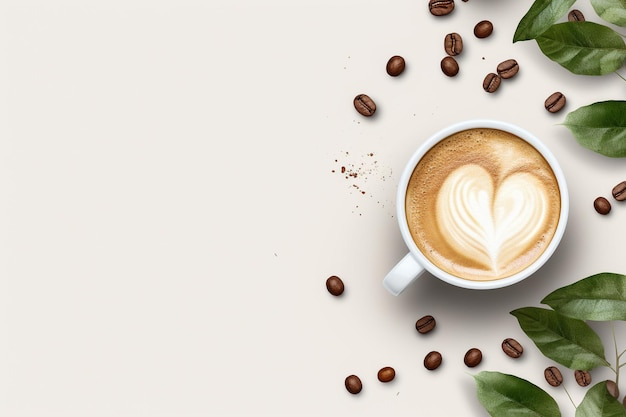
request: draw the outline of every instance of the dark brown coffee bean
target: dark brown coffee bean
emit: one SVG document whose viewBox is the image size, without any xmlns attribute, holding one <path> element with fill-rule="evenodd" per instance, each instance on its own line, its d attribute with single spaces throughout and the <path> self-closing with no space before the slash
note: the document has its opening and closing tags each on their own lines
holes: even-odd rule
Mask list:
<svg viewBox="0 0 626 417">
<path fill-rule="evenodd" d="M 359 377 L 355 375 L 351 375 L 345 378 L 345 386 L 348 392 L 352 394 L 358 394 L 362 389 L 362 383 Z"/>
<path fill-rule="evenodd" d="M 390 58 L 387 63 L 386 68 L 388 75 L 393 76 L 397 76 L 401 74 L 404 70 L 406 64 L 404 58 L 396 55 Z"/>
<path fill-rule="evenodd" d="M 483 20 L 476 24 L 474 28 L 474 33 L 476 37 L 481 38 L 485 38 L 491 35 L 493 31 L 493 25 L 490 21 L 486 20 Z"/>
<path fill-rule="evenodd" d="M 600 214 L 604 215 L 608 214 L 611 210 L 611 205 L 609 201 L 605 198 L 603 197 L 599 197 L 594 200 L 594 207 L 596 211 Z"/>
<path fill-rule="evenodd" d="M 549 366 L 551 367 L 547 367 L 544 371 L 544 376 L 546 380 L 550 385 L 555 387 L 561 385 L 563 381 L 563 379 L 562 375 L 560 371 L 557 367 L 553 366 Z"/>
<path fill-rule="evenodd" d="M 559 92 L 555 92 L 548 97 L 545 101 L 544 105 L 547 110 L 552 113 L 555 113 L 559 111 L 564 107 L 566 103 L 566 99 L 564 95 Z"/>
<path fill-rule="evenodd" d="M 519 70 L 519 66 L 516 60 L 512 59 L 507 60 L 502 62 L 497 66 L 497 72 L 503 79 L 507 79 L 511 78 L 517 74 Z"/>
<path fill-rule="evenodd" d="M 353 102 L 356 109 L 361 115 L 368 117 L 372 116 L 376 111 L 376 104 L 368 95 L 364 94 L 360 94 L 355 97 Z"/>
<path fill-rule="evenodd" d="M 618 201 L 622 201 L 626 200 L 626 181 L 623 181 L 615 186 L 612 190 L 612 196 Z"/>
<path fill-rule="evenodd" d="M 607 380 L 606 383 L 606 387 L 608 391 L 613 397 L 618 398 L 619 396 L 619 388 L 615 382 L 611 380 Z"/>
<path fill-rule="evenodd" d="M 494 93 L 499 87 L 501 82 L 501 78 L 500 75 L 493 73 L 488 73 L 483 82 L 483 88 L 486 92 L 490 93 Z"/>
<path fill-rule="evenodd" d="M 519 342 L 512 338 L 506 338 L 502 343 L 502 348 L 505 353 L 510 357 L 515 358 L 519 358 L 523 353 L 523 348 Z"/>
<path fill-rule="evenodd" d="M 436 325 L 436 321 L 433 316 L 429 315 L 426 315 L 416 321 L 415 326 L 418 332 L 422 334 L 428 333 L 434 329 Z"/>
<path fill-rule="evenodd" d="M 442 354 L 436 351 L 431 351 L 425 356 L 424 361 L 424 366 L 429 370 L 434 370 L 438 368 L 441 364 L 442 362 Z"/>
<path fill-rule="evenodd" d="M 464 362 L 466 366 L 470 367 L 474 367 L 478 365 L 482 360 L 482 353 L 479 349 L 475 348 L 470 348 L 466 353 L 464 357 Z"/>
<path fill-rule="evenodd" d="M 447 56 L 441 60 L 441 69 L 446 76 L 452 77 L 457 75 L 459 71 L 459 66 L 457 62 L 454 58 L 450 56 Z"/>
<path fill-rule="evenodd" d="M 580 10 L 574 9 L 575 10 L 571 10 L 568 14 L 568 20 L 571 21 L 585 21 L 585 18 L 583 14 Z"/>
<path fill-rule="evenodd" d="M 576 370 L 574 373 L 575 379 L 578 385 L 584 387 L 588 386 L 591 382 L 591 374 L 587 371 L 580 370 Z"/>
<path fill-rule="evenodd" d="M 329 293 L 335 296 L 337 296 L 341 295 L 344 291 L 344 284 L 342 280 L 338 277 L 333 275 L 329 277 L 326 281 L 326 287 Z"/>
<path fill-rule="evenodd" d="M 447 54 L 451 56 L 455 56 L 460 54 L 463 49 L 463 44 L 462 37 L 457 33 L 448 33 L 444 39 L 444 49 Z"/>
<path fill-rule="evenodd" d="M 394 368 L 390 367 L 382 367 L 378 372 L 377 376 L 380 382 L 388 382 L 392 381 L 395 377 L 396 374 Z"/>
<path fill-rule="evenodd" d="M 446 15 L 450 13 L 454 10 L 455 4 L 454 0 L 429 0 L 429 9 L 431 13 L 436 16 L 441 16 Z"/>
</svg>

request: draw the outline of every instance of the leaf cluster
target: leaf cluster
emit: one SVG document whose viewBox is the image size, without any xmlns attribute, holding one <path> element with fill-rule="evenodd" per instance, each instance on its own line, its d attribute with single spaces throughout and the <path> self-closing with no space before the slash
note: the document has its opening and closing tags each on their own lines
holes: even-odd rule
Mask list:
<svg viewBox="0 0 626 417">
<path fill-rule="evenodd" d="M 574 74 L 600 76 L 615 72 L 626 65 L 626 45 L 623 36 L 608 26 L 590 21 L 572 21 L 557 23 L 574 4 L 576 0 L 535 0 L 528 12 L 521 19 L 514 34 L 513 42 L 535 40 L 543 54 Z M 626 101 L 604 101 L 580 108 L 568 114 L 564 124 L 572 133 L 579 144 L 598 153 L 611 157 L 626 157 Z M 601 19 L 611 24 L 621 27 L 626 27 L 626 0 L 590 0 L 594 10 Z"/>
<path fill-rule="evenodd" d="M 587 321 L 626 321 L 626 276 L 614 273 L 600 273 L 583 279 L 572 284 L 558 289 L 547 296 L 540 302 L 552 308 L 526 307 L 511 311 L 523 331 L 546 357 L 572 370 L 590 370 L 600 366 L 612 367 L 605 357 L 604 347 L 600 338 Z M 557 417 L 561 415 L 558 406 L 553 398 L 541 388 L 525 380 L 512 375 L 484 371 L 475 376 L 478 399 L 492 417 L 517 416 L 534 416 Z M 626 407 L 608 392 L 605 380 L 590 388 L 576 410 L 576 417 L 626 417 Z M 617 375 L 622 364 L 616 363 L 613 369 Z M 616 358 L 618 362 L 621 355 Z"/>
</svg>

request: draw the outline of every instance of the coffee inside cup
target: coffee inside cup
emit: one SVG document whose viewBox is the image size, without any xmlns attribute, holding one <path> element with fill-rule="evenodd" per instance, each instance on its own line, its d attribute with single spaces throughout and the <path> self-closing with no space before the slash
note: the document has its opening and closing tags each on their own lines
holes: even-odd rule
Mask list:
<svg viewBox="0 0 626 417">
<path fill-rule="evenodd" d="M 523 270 L 537 260 L 549 245 L 556 231 L 561 211 L 561 196 L 557 179 L 549 164 L 539 151 L 526 141 L 511 133 L 491 128 L 472 128 L 451 135 L 435 144 L 418 162 L 410 178 L 406 191 L 405 208 L 408 228 L 415 243 L 423 255 L 436 266 L 452 275 L 468 280 L 483 281 L 506 278 Z"/>
</svg>

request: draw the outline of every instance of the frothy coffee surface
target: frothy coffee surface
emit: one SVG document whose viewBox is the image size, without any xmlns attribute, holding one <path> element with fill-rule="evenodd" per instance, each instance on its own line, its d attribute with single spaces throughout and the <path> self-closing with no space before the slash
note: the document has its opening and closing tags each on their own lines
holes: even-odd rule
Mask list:
<svg viewBox="0 0 626 417">
<path fill-rule="evenodd" d="M 405 207 L 410 232 L 420 251 L 433 263 L 450 274 L 470 280 L 491 280 L 505 278 L 522 270 L 537 259 L 549 244 L 557 227 L 561 208 L 559 187 L 553 172 L 546 160 L 534 147 L 515 135 L 497 129 L 477 128 L 459 132 L 441 141 L 427 152 L 415 168 L 409 182 Z"/>
</svg>

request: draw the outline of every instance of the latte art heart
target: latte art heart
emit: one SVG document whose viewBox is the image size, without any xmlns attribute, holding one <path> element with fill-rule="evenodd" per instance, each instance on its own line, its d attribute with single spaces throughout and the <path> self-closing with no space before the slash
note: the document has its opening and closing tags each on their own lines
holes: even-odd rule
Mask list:
<svg viewBox="0 0 626 417">
<path fill-rule="evenodd" d="M 474 164 L 459 166 L 445 180 L 439 190 L 436 203 L 437 223 L 441 234 L 454 251 L 471 259 L 497 274 L 535 242 L 540 239 L 545 226 L 549 197 L 539 179 L 529 172 L 514 172 L 503 179 L 501 183 L 495 184 L 491 175 L 481 166 Z"/>
</svg>

